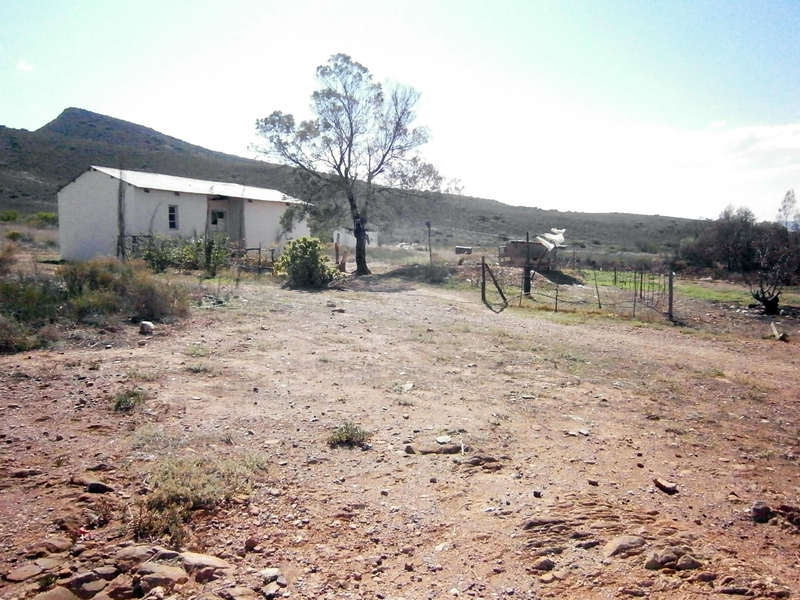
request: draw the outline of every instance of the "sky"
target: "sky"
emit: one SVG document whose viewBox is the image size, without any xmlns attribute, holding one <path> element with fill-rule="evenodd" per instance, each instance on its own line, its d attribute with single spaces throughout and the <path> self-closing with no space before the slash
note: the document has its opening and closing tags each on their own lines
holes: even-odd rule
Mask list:
<svg viewBox="0 0 800 600">
<path fill-rule="evenodd" d="M 67 107 L 77 107 L 143 125 L 209 149 L 254 158 L 255 121 L 277 110 L 308 119 L 310 94 L 316 89 L 315 69 L 335 53 L 344 53 L 366 66 L 377 80 L 405 83 L 421 92 L 417 123 L 429 127 L 432 137 L 422 152 L 448 178 L 459 178 L 466 194 L 518 205 L 578 212 L 624 212 L 714 219 L 728 205 L 749 207 L 760 220 L 774 220 L 786 191 L 800 187 L 800 4 L 794 0 L 185 0 L 0 0 L 0 126 L 34 130 L 54 119 Z"/>
</svg>

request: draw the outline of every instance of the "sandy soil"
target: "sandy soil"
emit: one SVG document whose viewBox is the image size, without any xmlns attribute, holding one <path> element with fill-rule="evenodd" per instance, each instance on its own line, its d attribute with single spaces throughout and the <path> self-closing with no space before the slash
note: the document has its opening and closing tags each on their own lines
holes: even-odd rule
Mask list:
<svg viewBox="0 0 800 600">
<path fill-rule="evenodd" d="M 797 409 L 799 345 L 764 338 L 766 323 L 756 317 L 700 307 L 691 327 L 645 326 L 512 308 L 495 315 L 481 304 L 478 291 L 459 292 L 374 276 L 351 283 L 346 290 L 311 293 L 285 290 L 271 284 L 246 283 L 222 304 L 208 303 L 189 319 L 142 338 L 132 324 L 73 339 L 67 348 L 0 357 L 0 573 L 7 574 L 33 561 L 32 544 L 69 532 L 82 547 L 51 568 L 58 578 L 101 562 L 131 538 L 130 518 L 154 468 L 165 455 L 261 453 L 271 464 L 251 497 L 196 519 L 188 547 L 229 560 L 236 568 L 224 579 L 178 586 L 171 594 L 182 599 L 243 584 L 254 570 L 279 567 L 288 583 L 282 593 L 292 598 L 613 598 L 617 597 L 696 598 L 730 594 L 787 598 L 800 588 L 800 535 L 790 508 L 800 506 L 800 426 Z M 348 420 L 374 433 L 368 449 L 329 448 L 326 441 L 330 431 Z M 115 394 L 134 388 L 148 392 L 144 407 L 129 415 L 112 411 Z M 1 598 L 33 597 L 43 587 L 38 578 L 0 582 Z M 771 507 L 769 523 L 754 523 L 750 509 L 757 500 Z M 115 490 L 109 494 L 87 494 L 85 482 L 103 480 Z M 457 454 L 422 454 L 409 451 L 441 448 L 448 437 Z M 709 315 L 738 324 L 715 334 Z M 677 493 L 667 494 L 653 482 L 676 483 Z M 798 324 L 784 321 L 780 326 L 796 339 Z M 667 547 L 677 555 L 650 569 L 664 554 Z"/>
</svg>

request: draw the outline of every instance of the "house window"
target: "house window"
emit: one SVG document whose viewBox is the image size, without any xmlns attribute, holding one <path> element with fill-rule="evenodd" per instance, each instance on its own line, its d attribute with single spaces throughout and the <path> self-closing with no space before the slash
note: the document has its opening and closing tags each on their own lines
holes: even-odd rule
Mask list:
<svg viewBox="0 0 800 600">
<path fill-rule="evenodd" d="M 169 229 L 174 230 L 178 230 L 178 206 L 174 205 L 169 205 L 168 210 L 168 217 Z"/>
<path fill-rule="evenodd" d="M 213 225 L 218 225 L 220 221 L 225 221 L 225 211 L 212 210 L 210 216 L 212 226 Z"/>
</svg>

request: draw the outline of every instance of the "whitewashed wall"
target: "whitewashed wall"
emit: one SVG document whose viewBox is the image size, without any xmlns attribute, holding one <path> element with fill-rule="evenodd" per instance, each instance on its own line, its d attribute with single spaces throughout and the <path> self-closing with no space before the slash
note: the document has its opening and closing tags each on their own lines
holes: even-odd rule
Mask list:
<svg viewBox="0 0 800 600">
<path fill-rule="evenodd" d="M 96 171 L 87 171 L 58 193 L 59 237 L 61 257 L 66 260 L 86 260 L 99 255 L 115 255 L 118 231 L 117 216 L 117 197 L 119 180 Z"/>
<path fill-rule="evenodd" d="M 247 200 L 244 205 L 245 238 L 247 247 L 254 248 L 260 245 L 265 248 L 283 245 L 287 240 L 310 235 L 310 230 L 306 221 L 294 224 L 292 231 L 280 237 L 281 230 L 280 219 L 284 212 L 290 205 L 283 203 L 253 201 Z"/>
<path fill-rule="evenodd" d="M 207 212 L 205 195 L 159 190 L 147 190 L 127 185 L 125 198 L 126 216 L 126 235 L 164 235 L 177 237 L 204 236 Z M 178 230 L 169 229 L 169 205 L 178 206 Z"/>
</svg>

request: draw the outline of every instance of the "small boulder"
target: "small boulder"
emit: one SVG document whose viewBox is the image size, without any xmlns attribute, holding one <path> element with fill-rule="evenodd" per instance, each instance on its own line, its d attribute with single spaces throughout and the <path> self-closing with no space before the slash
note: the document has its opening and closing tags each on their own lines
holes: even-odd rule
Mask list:
<svg viewBox="0 0 800 600">
<path fill-rule="evenodd" d="M 60 586 L 39 594 L 34 597 L 34 600 L 81 600 L 75 594 L 65 587 Z"/>
<path fill-rule="evenodd" d="M 133 567 L 150 559 L 159 551 L 151 546 L 131 546 L 122 549 L 115 555 L 114 562 L 118 569 L 124 573 L 130 571 Z"/>
<path fill-rule="evenodd" d="M 656 487 L 663 492 L 669 495 L 675 495 L 678 491 L 678 487 L 676 483 L 670 482 L 660 478 L 656 478 L 652 480 Z"/>
<path fill-rule="evenodd" d="M 640 553 L 645 543 L 644 538 L 637 536 L 619 536 L 607 542 L 603 549 L 603 556 L 610 557 L 620 554 L 628 555 Z"/>
<path fill-rule="evenodd" d="M 755 523 L 767 523 L 775 514 L 769 505 L 762 501 L 756 501 L 751 508 L 751 514 L 752 518 Z"/>
<path fill-rule="evenodd" d="M 142 335 L 152 335 L 154 332 L 154 324 L 149 321 L 140 321 L 139 333 Z"/>
<path fill-rule="evenodd" d="M 690 554 L 685 554 L 679 558 L 676 563 L 675 568 L 679 570 L 691 570 L 699 568 L 704 565 L 702 563 Z"/>
<path fill-rule="evenodd" d="M 188 579 L 188 575 L 182 568 L 165 565 L 157 563 L 146 563 L 139 566 L 137 570 L 137 575 L 141 578 L 139 584 L 141 591 L 145 594 L 156 587 L 162 587 L 166 590 L 171 590 L 175 585 L 187 583 Z"/>
<path fill-rule="evenodd" d="M 31 563 L 20 566 L 14 569 L 5 575 L 6 580 L 14 583 L 24 581 L 28 579 L 39 575 L 43 572 L 42 568 L 35 564 Z"/>
<path fill-rule="evenodd" d="M 532 564 L 530 568 L 534 570 L 541 571 L 551 571 L 555 567 L 555 563 L 550 559 L 546 557 L 541 557 Z"/>
<path fill-rule="evenodd" d="M 86 491 L 90 493 L 98 494 L 102 494 L 114 492 L 114 488 L 107 484 L 103 482 L 97 481 L 91 481 L 86 483 Z"/>
<path fill-rule="evenodd" d="M 226 561 L 215 556 L 205 554 L 190 552 L 184 552 L 180 554 L 184 569 L 190 572 L 194 570 L 208 567 L 212 567 L 216 569 L 229 569 L 232 565 Z"/>
</svg>

